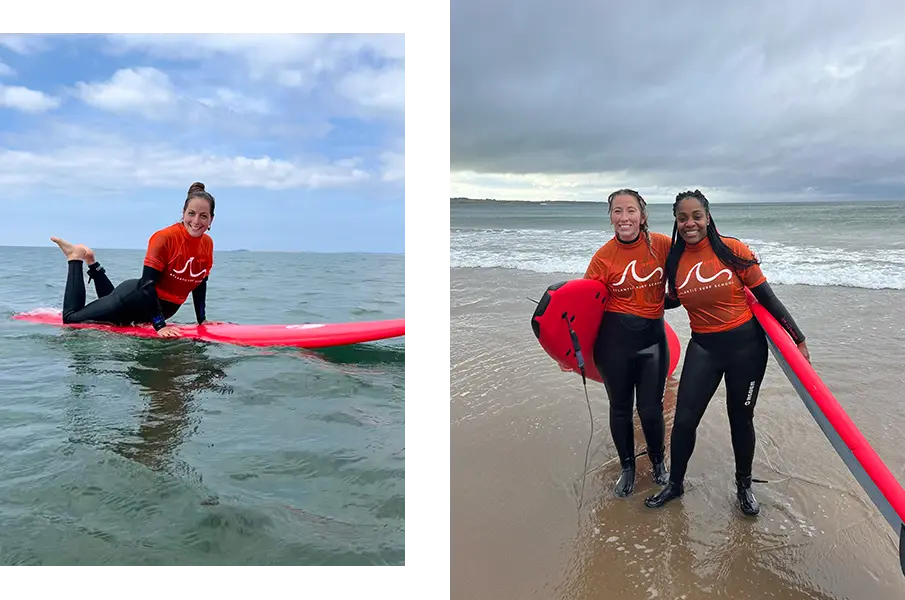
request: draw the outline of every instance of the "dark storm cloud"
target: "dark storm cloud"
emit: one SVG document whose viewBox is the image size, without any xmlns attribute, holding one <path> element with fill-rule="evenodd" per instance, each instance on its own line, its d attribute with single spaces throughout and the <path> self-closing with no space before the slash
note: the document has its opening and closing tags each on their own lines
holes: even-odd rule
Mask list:
<svg viewBox="0 0 905 600">
<path fill-rule="evenodd" d="M 809 191 L 819 195 L 905 196 L 905 3 L 898 1 L 862 2 L 805 0 L 793 2 L 652 2 L 455 0 L 451 12 L 451 115 L 452 169 L 492 173 L 626 172 L 648 185 L 674 186 L 676 181 L 693 181 L 746 194 L 792 194 Z"/>
</svg>

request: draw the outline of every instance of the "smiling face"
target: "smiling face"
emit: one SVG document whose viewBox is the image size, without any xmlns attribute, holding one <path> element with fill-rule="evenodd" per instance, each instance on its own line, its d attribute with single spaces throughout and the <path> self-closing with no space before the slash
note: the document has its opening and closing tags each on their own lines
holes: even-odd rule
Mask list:
<svg viewBox="0 0 905 600">
<path fill-rule="evenodd" d="M 646 217 L 642 212 L 640 204 L 636 198 L 631 195 L 623 194 L 614 197 L 610 206 L 610 218 L 616 234 L 620 240 L 628 242 L 637 238 L 640 232 L 641 226 L 646 221 Z"/>
<path fill-rule="evenodd" d="M 699 199 L 693 196 L 689 196 L 680 201 L 676 207 L 676 220 L 678 232 L 686 244 L 694 244 L 702 240 L 707 234 L 707 227 L 710 221 L 709 215 Z"/>
<path fill-rule="evenodd" d="M 211 224 L 213 219 L 210 203 L 206 199 L 200 198 L 192 198 L 188 202 L 183 212 L 183 224 L 188 232 L 193 237 L 199 237 L 207 231 Z"/>
</svg>

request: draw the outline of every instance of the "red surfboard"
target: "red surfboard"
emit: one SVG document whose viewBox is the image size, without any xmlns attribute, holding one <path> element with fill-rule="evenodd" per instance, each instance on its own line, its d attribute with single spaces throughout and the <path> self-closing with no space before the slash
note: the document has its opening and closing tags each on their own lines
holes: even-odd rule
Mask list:
<svg viewBox="0 0 905 600">
<path fill-rule="evenodd" d="M 277 325 L 244 325 L 230 323 L 193 325 L 173 324 L 180 330 L 182 339 L 191 339 L 200 341 L 264 347 L 269 346 L 289 346 L 305 348 L 317 348 L 353 344 L 405 336 L 405 319 L 390 320 L 341 323 L 316 323 Z M 16 314 L 11 318 L 30 322 L 79 329 L 92 329 L 138 337 L 159 338 L 152 325 L 118 326 L 97 323 L 63 324 L 60 311 L 36 311 Z"/>
<path fill-rule="evenodd" d="M 773 355 L 810 413 L 845 464 L 892 528 L 899 541 L 900 568 L 905 575 L 905 491 L 892 473 L 858 429 L 787 333 L 773 316 L 758 302 L 753 294 L 746 288 L 747 300 L 755 316 L 764 330 Z"/>
<path fill-rule="evenodd" d="M 608 293 L 605 284 L 597 280 L 585 279 L 576 279 L 549 286 L 535 309 L 531 322 L 532 328 L 541 346 L 564 370 L 581 374 L 571 332 L 575 334 L 583 358 L 586 378 L 600 382 L 604 381 L 594 364 L 593 349 L 603 315 Z M 669 364 L 667 376 L 671 376 L 678 364 L 681 350 L 679 338 L 669 324 L 664 323 L 669 351 Z"/>
</svg>

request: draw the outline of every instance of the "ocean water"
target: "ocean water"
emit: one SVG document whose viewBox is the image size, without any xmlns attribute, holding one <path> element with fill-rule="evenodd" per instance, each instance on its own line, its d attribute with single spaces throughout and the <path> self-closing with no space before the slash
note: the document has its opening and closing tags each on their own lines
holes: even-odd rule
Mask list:
<svg viewBox="0 0 905 600">
<path fill-rule="evenodd" d="M 450 239 L 451 588 L 453 598 L 620 599 L 681 598 L 882 600 L 905 597 L 905 581 L 899 565 L 898 539 L 831 446 L 771 355 L 755 410 L 756 443 L 754 492 L 761 505 L 761 516 L 749 520 L 738 513 L 733 484 L 734 467 L 722 385 L 714 396 L 698 430 L 683 498 L 656 512 L 644 507 L 642 499 L 656 491 L 646 457 L 639 458 L 635 494 L 623 500 L 611 493 L 620 469 L 608 427 L 608 398 L 602 385 L 562 372 L 538 345 L 529 325 L 535 302 L 549 284 L 582 275 L 592 254 L 613 235 L 604 204 L 554 203 L 452 202 Z M 905 202 L 899 203 L 712 205 L 718 230 L 749 243 L 760 256 L 766 276 L 807 337 L 813 368 L 900 483 L 905 485 L 905 406 L 900 397 L 905 384 Z M 664 401 L 668 445 L 684 352 L 690 333 L 684 308 L 667 311 L 666 319 L 679 336 L 683 354 L 675 374 L 668 379 Z M 652 231 L 673 232 L 670 205 L 650 205 Z M 590 454 L 583 505 L 579 506 L 586 451 Z M 646 445 L 636 417 L 636 450 Z"/>
<path fill-rule="evenodd" d="M 0 564 L 117 564 L 236 565 L 405 564 L 404 338 L 322 350 L 260 349 L 177 340 L 137 339 L 95 331 L 68 330 L 11 320 L 14 313 L 42 308 L 61 308 L 67 261 L 50 243 L 46 248 L 0 247 L 0 473 Z M 244 252 L 217 253 L 208 291 L 208 318 L 243 323 L 343 322 L 404 317 L 404 255 L 333 255 Z M 113 283 L 141 274 L 142 251 L 96 249 Z M 192 323 L 194 314 L 190 299 L 171 321 Z"/>
<path fill-rule="evenodd" d="M 759 254 L 764 272 L 773 284 L 829 285 L 873 289 L 905 289 L 905 202 L 844 204 L 836 202 L 803 204 L 712 204 L 713 217 L 720 233 L 744 240 Z M 450 267 L 499 267 L 544 273 L 583 273 L 592 254 L 612 236 L 605 203 L 451 202 Z M 651 230 L 672 236 L 673 223 L 670 204 L 648 204 Z"/>
</svg>

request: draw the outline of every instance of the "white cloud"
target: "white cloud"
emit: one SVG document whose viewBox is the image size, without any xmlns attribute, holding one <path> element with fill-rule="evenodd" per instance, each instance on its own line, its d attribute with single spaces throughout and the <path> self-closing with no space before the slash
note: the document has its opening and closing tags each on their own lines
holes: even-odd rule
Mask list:
<svg viewBox="0 0 905 600">
<path fill-rule="evenodd" d="M 549 175 L 545 174 L 486 174 L 469 171 L 450 172 L 450 197 L 487 198 L 510 200 L 539 201 L 561 200 L 580 201 L 589 201 L 605 199 L 613 190 L 626 186 L 628 175 L 624 173 L 606 173 Z M 646 200 L 650 201 L 655 199 L 646 187 L 642 192 Z"/>
<path fill-rule="evenodd" d="M 96 83 L 77 82 L 76 86 L 76 95 L 89 105 L 106 110 L 121 112 L 137 112 L 149 117 L 158 116 L 162 110 L 171 107 L 177 100 L 176 92 L 168 76 L 155 68 L 146 67 L 117 70 L 109 81 Z"/>
<path fill-rule="evenodd" d="M 273 112 L 271 104 L 264 98 L 253 97 L 225 87 L 218 87 L 203 91 L 196 89 L 179 89 L 166 73 L 151 67 L 136 67 L 117 70 L 109 80 L 101 82 L 78 82 L 75 86 L 75 95 L 91 106 L 107 111 L 137 113 L 153 119 L 175 118 L 196 121 L 202 118 L 201 107 L 217 110 L 225 110 L 233 113 L 267 115 Z"/>
<path fill-rule="evenodd" d="M 18 86 L 6 86 L 0 85 L 0 106 L 34 114 L 48 111 L 57 108 L 61 103 L 60 99 L 46 94 L 42 92 Z"/>
<path fill-rule="evenodd" d="M 197 101 L 202 104 L 211 108 L 223 108 L 236 113 L 252 113 L 264 115 L 272 113 L 272 109 L 268 101 L 263 99 L 250 97 L 233 90 L 225 88 L 219 88 L 214 91 L 213 96 L 203 97 Z"/>
<path fill-rule="evenodd" d="M 278 72 L 276 77 L 279 84 L 286 87 L 301 87 L 310 81 L 308 77 L 300 70 L 290 69 L 283 69 Z"/>
<path fill-rule="evenodd" d="M 39 35 L 29 34 L 0 34 L 0 46 L 3 46 L 19 54 L 27 54 L 45 49 L 46 43 L 46 39 Z"/>
<path fill-rule="evenodd" d="M 400 69 L 381 70 L 366 68 L 346 74 L 337 83 L 336 88 L 339 93 L 365 107 L 393 111 L 404 111 L 405 101 L 404 70 Z"/>
<path fill-rule="evenodd" d="M 15 70 L 10 67 L 1 61 L 0 62 L 0 77 L 5 77 L 3 76 L 10 77 L 15 76 L 16 74 Z"/>
<path fill-rule="evenodd" d="M 311 90 L 323 75 L 340 79 L 339 89 L 345 96 L 368 107 L 384 110 L 404 110 L 404 35 L 368 35 L 270 34 L 266 35 L 238 34 L 184 35 L 139 35 L 117 34 L 108 37 L 114 51 L 142 51 L 156 58 L 191 60 L 208 59 L 221 55 L 237 58 L 245 63 L 250 80 L 257 82 L 268 80 L 285 87 Z M 361 53 L 367 53 L 388 64 L 385 71 L 368 68 L 355 72 Z"/>
<path fill-rule="evenodd" d="M 371 114 L 402 112 L 405 106 L 404 78 L 405 38 L 400 34 L 113 34 L 102 36 L 108 52 L 120 55 L 137 52 L 144 53 L 148 59 L 181 60 L 201 64 L 206 74 L 223 68 L 223 58 L 229 61 L 229 87 L 237 86 L 236 76 L 241 76 L 257 90 L 266 83 L 307 93 L 322 85 L 331 86 L 344 97 Z M 134 112 L 157 118 L 177 115 L 173 108 L 180 102 L 187 103 L 190 96 L 210 107 L 228 108 L 233 111 L 267 114 L 260 100 L 235 96 L 226 98 L 215 91 L 201 90 L 189 80 L 186 86 L 176 85 L 162 72 L 148 66 L 119 70 L 106 82 L 82 81 L 75 85 L 74 94 L 88 103 L 101 109 L 122 112 Z M 0 44 L 24 53 L 51 47 L 49 36 L 29 35 L 25 36 L 0 36 Z M 192 108 L 183 104 L 178 107 L 190 116 Z M 245 90 L 246 96 L 254 95 L 256 91 Z"/>
<path fill-rule="evenodd" d="M 229 156 L 186 151 L 164 144 L 136 143 L 112 133 L 104 133 L 68 126 L 55 130 L 52 136 L 55 143 L 46 150 L 34 141 L 27 149 L 0 149 L 0 185 L 8 193 L 23 192 L 38 186 L 55 188 L 73 194 L 115 189 L 119 190 L 142 187 L 170 187 L 174 181 L 195 180 L 209 181 L 220 188 L 235 187 L 261 188 L 270 190 L 331 188 L 353 186 L 370 180 L 373 175 L 359 166 L 363 159 L 353 157 L 332 161 L 319 157 L 302 157 L 292 161 L 262 156 Z M 48 137 L 42 133 L 33 139 Z"/>
<path fill-rule="evenodd" d="M 381 35 L 263 34 L 116 34 L 107 36 L 114 48 L 120 50 L 141 50 L 162 58 L 174 58 L 195 60 L 220 54 L 239 56 L 251 64 L 277 66 L 311 64 L 322 70 L 332 68 L 346 58 L 362 51 L 369 51 L 386 60 L 399 60 L 404 58 L 404 38 L 400 35 Z"/>
<path fill-rule="evenodd" d="M 381 177 L 383 181 L 392 182 L 404 180 L 405 176 L 405 155 L 402 153 L 389 151 L 381 154 L 381 161 L 383 172 Z"/>
</svg>

